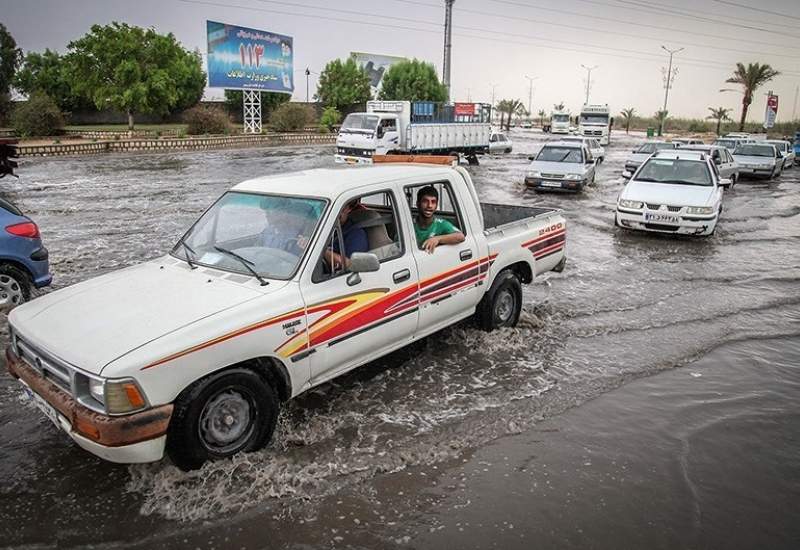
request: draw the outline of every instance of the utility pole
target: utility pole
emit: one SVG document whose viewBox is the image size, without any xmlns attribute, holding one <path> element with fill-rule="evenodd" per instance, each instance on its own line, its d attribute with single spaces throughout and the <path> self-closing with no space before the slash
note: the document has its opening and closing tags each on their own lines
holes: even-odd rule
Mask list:
<svg viewBox="0 0 800 550">
<path fill-rule="evenodd" d="M 529 90 L 528 113 L 529 118 L 532 112 L 532 103 L 533 85 L 533 81 L 539 78 L 540 77 L 531 77 L 525 74 L 525 78 L 529 80 Z"/>
<path fill-rule="evenodd" d="M 306 83 L 306 103 L 309 103 L 309 77 L 311 73 L 310 69 L 308 67 L 305 69 Z"/>
<path fill-rule="evenodd" d="M 673 55 L 685 49 L 681 48 L 674 50 L 670 50 L 662 45 L 661 48 L 669 53 L 669 64 L 668 68 L 664 74 L 664 80 L 665 92 L 664 101 L 660 123 L 659 132 L 659 136 L 663 135 L 663 131 L 666 118 L 668 97 L 670 89 L 677 73 L 677 68 L 673 69 L 672 67 Z"/>
<path fill-rule="evenodd" d="M 589 97 L 591 85 L 591 72 L 595 69 L 599 67 L 597 66 L 588 67 L 582 64 L 581 66 L 587 71 L 586 93 L 585 98 L 585 104 L 589 104 Z"/>
<path fill-rule="evenodd" d="M 494 108 L 495 102 L 495 93 L 497 85 L 492 83 L 493 84 L 490 84 L 492 91 L 491 102 L 492 108 Z"/>
<path fill-rule="evenodd" d="M 444 49 L 443 74 L 443 80 L 447 93 L 447 102 L 450 98 L 451 78 L 450 80 L 451 64 L 452 34 L 452 9 L 455 0 L 445 0 L 446 5 L 445 24 Z"/>
<path fill-rule="evenodd" d="M 796 114 L 798 103 L 798 97 L 800 94 L 800 86 L 799 84 L 796 88 L 793 106 L 792 116 L 791 121 L 795 121 L 796 119 Z"/>
</svg>

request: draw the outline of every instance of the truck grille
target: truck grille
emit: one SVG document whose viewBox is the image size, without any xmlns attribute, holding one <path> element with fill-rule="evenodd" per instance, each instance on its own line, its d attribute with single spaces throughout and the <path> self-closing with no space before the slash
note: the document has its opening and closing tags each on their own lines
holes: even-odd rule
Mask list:
<svg viewBox="0 0 800 550">
<path fill-rule="evenodd" d="M 584 130 L 583 135 L 588 136 L 601 136 L 603 135 L 603 131 L 601 130 Z"/>
<path fill-rule="evenodd" d="M 68 393 L 72 394 L 72 379 L 73 369 L 57 359 L 39 350 L 16 335 L 13 335 L 15 344 L 19 357 L 43 376 L 63 389 Z"/>
<path fill-rule="evenodd" d="M 367 158 L 372 156 L 373 151 L 364 149 L 347 147 L 338 147 L 337 150 L 338 154 L 351 156 L 362 157 Z"/>
<path fill-rule="evenodd" d="M 658 204 L 656 204 L 646 203 L 647 208 L 651 210 L 658 210 L 660 209 L 662 205 Z M 682 208 L 683 207 L 677 206 L 673 206 L 667 205 L 666 208 L 671 212 L 680 212 Z"/>
</svg>

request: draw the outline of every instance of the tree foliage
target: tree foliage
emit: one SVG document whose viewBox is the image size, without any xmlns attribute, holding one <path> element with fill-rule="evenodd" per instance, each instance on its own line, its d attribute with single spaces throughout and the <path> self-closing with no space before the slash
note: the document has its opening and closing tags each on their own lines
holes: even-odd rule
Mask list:
<svg viewBox="0 0 800 550">
<path fill-rule="evenodd" d="M 11 116 L 11 124 L 17 134 L 22 137 L 59 135 L 64 129 L 64 120 L 60 109 L 53 99 L 42 93 L 35 92 L 24 102 L 19 102 Z"/>
<path fill-rule="evenodd" d="M 736 68 L 732 76 L 725 81 L 728 83 L 738 84 L 742 86 L 744 94 L 742 101 L 742 110 L 739 131 L 743 131 L 745 124 L 748 110 L 753 100 L 753 94 L 759 87 L 768 82 L 780 74 L 780 72 L 774 69 L 768 64 L 751 63 L 746 66 L 742 63 L 737 63 Z"/>
<path fill-rule="evenodd" d="M 206 105 L 197 105 L 183 112 L 183 119 L 187 126 L 187 133 L 191 135 L 212 134 L 226 134 L 230 132 L 231 126 L 227 115 L 221 107 L 217 107 Z"/>
<path fill-rule="evenodd" d="M 341 122 L 342 116 L 340 112 L 333 107 L 327 107 L 323 112 L 320 118 L 320 126 L 325 128 L 328 131 L 332 131 L 334 127 Z"/>
<path fill-rule="evenodd" d="M 716 129 L 716 133 L 718 136 L 720 135 L 721 125 L 723 121 L 731 120 L 729 116 L 731 109 L 720 107 L 716 108 L 708 107 L 708 110 L 712 112 L 706 119 L 712 119 L 717 121 Z"/>
<path fill-rule="evenodd" d="M 499 100 L 496 108 L 501 114 L 501 121 L 500 126 L 502 130 L 505 121 L 506 130 L 510 130 L 511 121 L 513 116 L 524 116 L 528 113 L 522 101 L 518 99 Z M 506 120 L 504 114 L 508 115 Z"/>
<path fill-rule="evenodd" d="M 626 134 L 629 133 L 630 126 L 632 122 L 635 115 L 635 108 L 627 108 L 629 109 L 624 109 L 619 112 L 624 121 L 625 125 Z"/>
<path fill-rule="evenodd" d="M 447 89 L 439 80 L 436 70 L 432 64 L 415 59 L 410 61 L 401 61 L 390 66 L 383 77 L 379 98 L 383 100 L 430 101 L 442 102 L 447 100 Z"/>
<path fill-rule="evenodd" d="M 333 107 L 340 112 L 353 104 L 363 103 L 371 99 L 370 78 L 366 71 L 351 57 L 344 61 L 337 59 L 330 61 L 321 72 L 317 87 L 317 91 L 314 97 L 326 107 Z"/>
<path fill-rule="evenodd" d="M 26 95 L 30 96 L 35 93 L 42 93 L 50 97 L 64 111 L 70 111 L 81 108 L 85 108 L 91 105 L 88 101 L 75 95 L 72 91 L 66 72 L 66 64 L 63 57 L 54 51 L 47 49 L 43 53 L 29 52 L 25 55 L 21 66 L 14 79 L 14 88 Z"/>
<path fill-rule="evenodd" d="M 18 47 L 13 37 L 2 23 L 0 23 L 0 121 L 4 120 L 10 108 L 10 90 L 13 79 L 22 59 L 22 51 Z"/>
<path fill-rule="evenodd" d="M 129 128 L 133 128 L 135 113 L 148 113 L 164 115 L 173 110 L 185 109 L 197 103 L 202 96 L 205 84 L 205 75 L 203 71 L 199 52 L 190 52 L 183 48 L 172 34 L 160 35 L 153 28 L 145 29 L 121 23 L 114 22 L 109 25 L 94 25 L 84 37 L 70 43 L 67 57 L 67 78 L 73 92 L 91 101 L 99 109 L 114 108 L 128 113 Z"/>
<path fill-rule="evenodd" d="M 285 103 L 276 108 L 272 113 L 269 120 L 270 125 L 272 129 L 278 132 L 282 132 L 301 131 L 313 120 L 314 116 L 311 109 L 308 105 L 299 103 Z"/>
</svg>

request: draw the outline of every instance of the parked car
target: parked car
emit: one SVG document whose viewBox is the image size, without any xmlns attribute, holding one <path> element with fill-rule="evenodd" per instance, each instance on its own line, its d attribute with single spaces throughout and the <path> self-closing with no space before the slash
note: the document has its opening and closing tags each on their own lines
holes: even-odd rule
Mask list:
<svg viewBox="0 0 800 550">
<path fill-rule="evenodd" d="M 735 186 L 736 182 L 739 178 L 739 167 L 735 160 L 726 147 L 707 145 L 700 146 L 696 145 L 691 146 L 683 146 L 679 149 L 683 151 L 700 151 L 705 153 L 711 157 L 713 164 L 719 175 L 722 178 L 731 180 L 731 189 Z"/>
<path fill-rule="evenodd" d="M 709 155 L 701 151 L 663 150 L 655 153 L 637 170 L 618 197 L 615 216 L 615 225 L 627 229 L 652 232 L 704 236 L 712 235 L 715 231 L 722 208 L 723 187 L 731 184 L 729 180 L 719 178 Z"/>
<path fill-rule="evenodd" d="M 522 308 L 522 286 L 545 272 L 564 269 L 567 224 L 559 209 L 479 203 L 469 173 L 461 166 L 401 163 L 397 157 L 374 161 L 397 163 L 346 169 L 320 169 L 258 178 L 235 185 L 204 212 L 168 255 L 61 289 L 13 310 L 9 318 L 10 344 L 6 354 L 9 371 L 31 395 L 35 404 L 81 447 L 113 463 L 157 462 L 166 452 L 180 469 L 193 469 L 208 461 L 262 448 L 271 439 L 282 403 L 316 386 L 470 316 L 485 330 L 515 326 Z M 416 196 L 425 186 L 438 191 L 437 219 L 455 225 L 466 237 L 460 244 L 441 244 L 429 253 L 418 245 L 414 223 L 418 210 Z M 365 230 L 368 250 L 341 257 L 349 240 L 342 236 L 342 217 Z"/>
<path fill-rule="evenodd" d="M 725 147 L 728 151 L 732 153 L 739 144 L 746 142 L 746 139 L 742 138 L 735 137 L 731 138 L 727 137 L 723 137 L 715 140 L 711 145 Z"/>
<path fill-rule="evenodd" d="M 632 173 L 652 154 L 657 151 L 677 148 L 675 143 L 663 141 L 648 141 L 632 151 L 632 153 L 625 162 L 624 171 Z"/>
<path fill-rule="evenodd" d="M 489 143 L 489 153 L 511 153 L 513 148 L 513 142 L 502 132 L 491 132 Z"/>
<path fill-rule="evenodd" d="M 775 146 L 783 157 L 783 161 L 782 170 L 794 167 L 796 157 L 793 146 L 789 141 L 781 140 L 768 140 L 765 142 Z"/>
<path fill-rule="evenodd" d="M 783 168 L 783 158 L 781 154 L 775 146 L 767 143 L 742 143 L 737 146 L 733 153 L 733 156 L 740 168 L 739 172 L 741 176 L 751 176 L 760 178 L 771 179 L 781 175 Z"/>
<path fill-rule="evenodd" d="M 605 154 L 605 149 L 602 147 L 597 139 L 590 138 L 579 136 L 567 137 L 560 138 L 560 141 L 567 142 L 577 142 L 581 143 L 588 148 L 592 156 L 596 161 L 599 164 L 603 162 Z"/>
<path fill-rule="evenodd" d="M 528 157 L 531 162 L 525 176 L 525 185 L 538 191 L 544 190 L 578 192 L 582 191 L 586 185 L 594 184 L 596 170 L 595 163 L 588 148 L 581 143 L 576 142 L 556 141 L 545 144 L 535 157 Z"/>
<path fill-rule="evenodd" d="M 49 270 L 48 252 L 42 242 L 38 226 L 33 220 L 26 216 L 15 206 L 4 199 L 0 199 L 0 225 L 4 229 L 0 234 L 0 311 L 7 313 L 17 306 L 29 300 L 33 289 L 47 287 L 53 280 Z"/>
<path fill-rule="evenodd" d="M 703 141 L 699 139 L 687 138 L 677 138 L 672 140 L 672 143 L 675 143 L 677 147 L 693 146 L 698 145 L 704 145 Z"/>
</svg>

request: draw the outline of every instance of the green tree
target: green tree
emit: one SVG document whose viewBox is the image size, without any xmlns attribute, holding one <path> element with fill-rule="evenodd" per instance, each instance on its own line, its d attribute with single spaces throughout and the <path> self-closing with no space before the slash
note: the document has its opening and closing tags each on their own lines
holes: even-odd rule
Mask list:
<svg viewBox="0 0 800 550">
<path fill-rule="evenodd" d="M 337 59 L 329 61 L 319 76 L 315 98 L 327 107 L 333 107 L 341 112 L 351 105 L 365 102 L 371 99 L 370 79 L 366 71 L 351 57 L 344 61 Z"/>
<path fill-rule="evenodd" d="M 721 122 L 731 120 L 729 116 L 731 109 L 726 108 L 722 107 L 717 108 L 707 107 L 712 112 L 706 119 L 712 119 L 717 121 L 716 129 L 716 133 L 719 137 L 721 128 Z"/>
<path fill-rule="evenodd" d="M 659 110 L 653 115 L 659 127 L 659 137 L 663 133 L 668 115 L 669 114 L 667 110 Z"/>
<path fill-rule="evenodd" d="M 320 118 L 320 126 L 325 128 L 328 131 L 332 131 L 334 127 L 341 122 L 342 118 L 341 113 L 333 107 L 331 106 L 325 108 Z"/>
<path fill-rule="evenodd" d="M 190 52 L 183 48 L 172 34 L 160 35 L 153 29 L 144 29 L 122 23 L 113 22 L 109 26 L 94 25 L 88 34 L 68 45 L 67 64 L 67 78 L 73 92 L 89 100 L 99 109 L 114 108 L 127 113 L 129 130 L 134 128 L 134 114 L 139 113 L 148 113 L 164 115 L 171 111 L 187 108 L 199 101 L 205 85 L 205 75 L 203 71 L 199 52 Z"/>
<path fill-rule="evenodd" d="M 497 109 L 501 114 L 501 128 L 502 130 L 504 120 L 503 113 L 506 113 L 508 116 L 505 122 L 506 131 L 510 131 L 510 127 L 513 116 L 524 116 L 527 112 L 524 105 L 520 99 L 511 99 L 509 100 L 501 100 L 497 105 Z"/>
<path fill-rule="evenodd" d="M 410 61 L 401 61 L 391 65 L 384 75 L 379 96 L 382 100 L 432 101 L 441 102 L 446 101 L 448 95 L 446 87 L 439 80 L 436 70 L 432 64 L 415 59 Z"/>
<path fill-rule="evenodd" d="M 46 49 L 43 53 L 29 52 L 24 57 L 23 62 L 14 79 L 14 88 L 24 94 L 30 96 L 36 93 L 42 93 L 53 99 L 61 110 L 68 111 L 83 107 L 87 107 L 91 105 L 88 101 L 73 94 L 66 74 L 66 65 L 62 56 L 53 50 Z"/>
<path fill-rule="evenodd" d="M 740 121 L 739 132 L 744 131 L 744 128 L 749 107 L 752 104 L 754 92 L 761 86 L 780 74 L 780 72 L 774 69 L 768 64 L 751 63 L 746 66 L 741 63 L 737 63 L 733 76 L 727 79 L 726 82 L 741 85 L 743 89 L 744 95 L 742 101 L 742 111 Z"/>
<path fill-rule="evenodd" d="M 2 23 L 0 23 L 0 120 L 4 120 L 10 108 L 10 90 L 14 76 L 22 60 L 22 51 L 17 46 L 13 37 Z"/>
<path fill-rule="evenodd" d="M 64 126 L 64 120 L 60 109 L 53 99 L 40 92 L 33 92 L 27 101 L 18 103 L 11 116 L 11 124 L 17 134 L 24 137 L 39 136 L 51 136 L 61 134 Z"/>
<path fill-rule="evenodd" d="M 564 110 L 565 106 L 564 102 L 563 101 L 557 104 L 554 104 L 554 108 L 556 111 L 560 111 Z"/>
<path fill-rule="evenodd" d="M 626 133 L 627 135 L 629 132 L 630 126 L 632 122 L 635 115 L 635 108 L 629 108 L 627 109 L 620 110 L 620 114 L 624 120 Z"/>
</svg>

